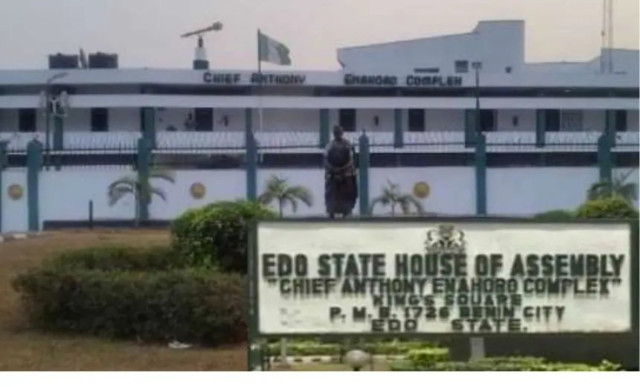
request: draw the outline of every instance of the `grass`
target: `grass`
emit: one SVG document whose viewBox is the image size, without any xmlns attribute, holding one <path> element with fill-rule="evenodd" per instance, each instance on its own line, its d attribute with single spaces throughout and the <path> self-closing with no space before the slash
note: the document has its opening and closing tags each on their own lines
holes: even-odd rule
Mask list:
<svg viewBox="0 0 640 387">
<path fill-rule="evenodd" d="M 129 230 L 69 231 L 45 233 L 38 238 L 0 243 L 0 371 L 239 371 L 246 370 L 246 344 L 212 349 L 195 349 L 177 350 L 158 345 L 142 345 L 134 342 L 112 341 L 89 337 L 46 334 L 29 329 L 20 308 L 19 296 L 11 287 L 11 279 L 19 272 L 39 265 L 42 260 L 65 250 L 93 246 L 122 244 L 135 246 L 165 244 L 169 243 L 169 234 L 165 231 Z"/>
</svg>

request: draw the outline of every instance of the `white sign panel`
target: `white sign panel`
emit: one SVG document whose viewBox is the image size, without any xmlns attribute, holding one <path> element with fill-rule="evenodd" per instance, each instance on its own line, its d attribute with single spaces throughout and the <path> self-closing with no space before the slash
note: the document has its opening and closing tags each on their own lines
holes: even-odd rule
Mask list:
<svg viewBox="0 0 640 387">
<path fill-rule="evenodd" d="M 414 222 L 260 222 L 257 229 L 256 277 L 258 328 L 259 334 L 424 333 L 483 333 L 622 332 L 631 330 L 631 309 L 630 230 L 627 224 L 559 224 L 471 222 L 432 223 Z"/>
</svg>

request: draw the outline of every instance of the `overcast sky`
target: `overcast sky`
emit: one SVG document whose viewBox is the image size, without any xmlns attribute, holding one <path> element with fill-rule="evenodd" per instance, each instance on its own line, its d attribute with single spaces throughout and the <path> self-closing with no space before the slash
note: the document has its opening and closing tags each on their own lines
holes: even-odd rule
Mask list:
<svg viewBox="0 0 640 387">
<path fill-rule="evenodd" d="M 118 54 L 120 67 L 191 68 L 196 38 L 183 39 L 178 37 L 183 33 L 206 26 L 217 20 L 224 22 L 223 31 L 207 34 L 205 40 L 212 69 L 251 69 L 257 66 L 256 32 L 259 27 L 266 34 L 286 44 L 291 49 L 292 69 L 339 69 L 335 50 L 340 47 L 468 32 L 481 20 L 512 19 L 525 20 L 526 61 L 590 60 L 599 54 L 604 0 L 0 0 L 0 69 L 22 69 L 47 68 L 47 54 L 60 52 L 74 54 L 81 46 L 87 53 L 99 51 Z M 616 47 L 637 49 L 639 42 L 639 0 L 614 0 L 614 41 Z M 266 69 L 280 67 L 264 65 Z"/>
</svg>

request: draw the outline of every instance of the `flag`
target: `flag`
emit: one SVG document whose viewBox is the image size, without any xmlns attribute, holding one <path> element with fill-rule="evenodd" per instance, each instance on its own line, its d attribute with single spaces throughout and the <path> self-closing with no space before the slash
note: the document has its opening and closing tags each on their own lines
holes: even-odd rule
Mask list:
<svg viewBox="0 0 640 387">
<path fill-rule="evenodd" d="M 259 61 L 263 61 L 283 65 L 291 65 L 291 60 L 289 54 L 289 49 L 283 44 L 263 34 L 259 30 L 258 34 L 259 54 Z"/>
</svg>

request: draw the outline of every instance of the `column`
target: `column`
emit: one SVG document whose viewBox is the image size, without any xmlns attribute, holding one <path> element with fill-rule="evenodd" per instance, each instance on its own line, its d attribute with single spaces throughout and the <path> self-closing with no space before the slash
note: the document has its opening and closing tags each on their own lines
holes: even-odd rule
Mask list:
<svg viewBox="0 0 640 387">
<path fill-rule="evenodd" d="M 319 147 L 323 149 L 326 147 L 330 140 L 329 116 L 329 109 L 320 109 L 319 112 L 320 131 L 319 134 Z"/>
<path fill-rule="evenodd" d="M 360 216 L 368 216 L 370 207 L 369 198 L 369 166 L 370 162 L 369 155 L 369 141 L 366 134 L 362 134 L 359 139 L 359 163 L 358 167 L 359 181 L 359 208 Z"/>
<path fill-rule="evenodd" d="M 40 231 L 39 206 L 39 175 L 42 165 L 42 157 L 43 145 L 39 141 L 34 139 L 27 146 L 27 194 L 28 216 L 28 229 L 32 232 Z"/>
<path fill-rule="evenodd" d="M 545 146 L 546 134 L 546 111 L 539 108 L 536 112 L 536 147 L 540 148 Z"/>
<path fill-rule="evenodd" d="M 478 134 L 476 138 L 477 139 L 475 147 L 475 168 L 476 190 L 476 215 L 486 215 L 487 200 L 486 193 L 486 139 L 484 134 Z"/>
<path fill-rule="evenodd" d="M 3 197 L 5 193 L 3 189 L 2 177 L 3 171 L 8 165 L 7 146 L 7 141 L 0 141 L 0 235 L 2 232 L 2 215 Z"/>
<path fill-rule="evenodd" d="M 149 180 L 150 166 L 151 146 L 145 138 L 138 139 L 137 156 L 137 163 L 138 183 L 140 187 L 140 191 L 137 199 L 138 213 L 139 217 L 136 221 L 149 219 L 149 203 L 148 198 L 150 198 L 150 187 Z"/>
<path fill-rule="evenodd" d="M 247 192 L 246 195 L 248 200 L 257 200 L 257 147 L 252 128 L 252 109 L 246 107 L 245 112 L 245 138 L 246 160 L 246 188 Z"/>
<path fill-rule="evenodd" d="M 402 109 L 394 109 L 394 148 L 403 148 L 403 139 L 402 116 Z"/>
<path fill-rule="evenodd" d="M 151 147 L 154 148 L 156 147 L 156 138 L 155 115 L 155 108 L 149 107 L 144 107 L 141 109 L 142 121 L 142 138 L 146 139 Z"/>
</svg>

